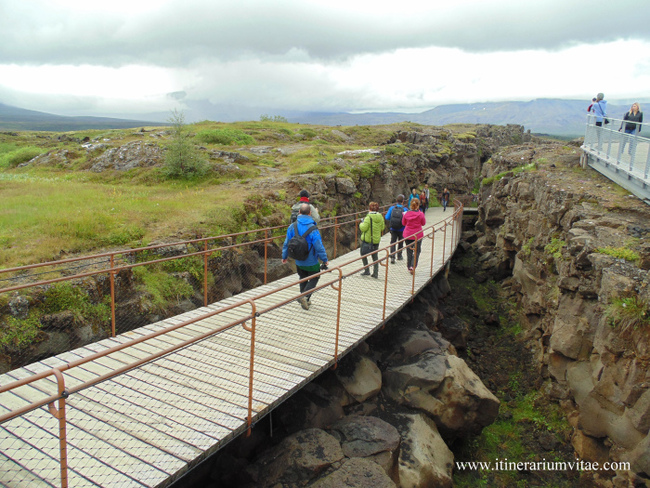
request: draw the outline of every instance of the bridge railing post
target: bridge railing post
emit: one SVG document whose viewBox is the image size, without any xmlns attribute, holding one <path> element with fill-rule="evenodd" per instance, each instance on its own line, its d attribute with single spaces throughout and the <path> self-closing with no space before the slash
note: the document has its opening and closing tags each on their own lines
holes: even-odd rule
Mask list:
<svg viewBox="0 0 650 488">
<path fill-rule="evenodd" d="M 114 337 L 116 336 L 116 316 L 115 283 L 114 258 L 115 255 L 111 254 L 110 259 L 110 265 L 109 278 L 110 284 L 111 306 L 111 336 Z"/>
<path fill-rule="evenodd" d="M 52 372 L 57 380 L 58 392 L 59 396 L 58 403 L 58 409 L 53 402 L 48 404 L 48 411 L 59 421 L 59 439 L 60 461 L 60 470 L 61 488 L 68 488 L 68 482 L 67 446 L 67 431 L 66 408 L 66 399 L 68 395 L 65 386 L 65 379 L 61 371 L 53 367 Z"/>
<path fill-rule="evenodd" d="M 390 248 L 385 249 L 386 253 L 386 258 L 385 263 L 379 263 L 386 268 L 385 274 L 384 289 L 383 305 L 382 316 L 382 320 L 383 322 L 386 318 L 387 295 L 388 287 L 388 276 L 389 268 L 390 252 Z"/>
<path fill-rule="evenodd" d="M 204 260 L 203 258 L 204 264 L 203 288 L 204 294 L 204 306 L 208 306 L 208 247 L 208 242 L 207 239 L 204 243 Z"/>
</svg>

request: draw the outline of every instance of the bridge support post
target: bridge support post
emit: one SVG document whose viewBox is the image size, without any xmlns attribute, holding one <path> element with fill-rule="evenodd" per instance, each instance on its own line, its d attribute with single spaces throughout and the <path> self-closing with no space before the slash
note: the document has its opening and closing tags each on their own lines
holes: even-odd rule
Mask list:
<svg viewBox="0 0 650 488">
<path fill-rule="evenodd" d="M 110 266 L 111 270 L 109 272 L 110 289 L 111 299 L 111 336 L 114 337 L 116 336 L 116 322 L 115 315 L 116 317 L 115 306 L 115 283 L 114 260 L 114 255 L 111 254 L 110 259 Z"/>
</svg>

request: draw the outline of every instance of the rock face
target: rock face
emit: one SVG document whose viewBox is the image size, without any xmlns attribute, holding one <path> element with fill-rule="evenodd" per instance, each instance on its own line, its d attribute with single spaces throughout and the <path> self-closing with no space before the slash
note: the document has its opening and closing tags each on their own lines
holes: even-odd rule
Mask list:
<svg viewBox="0 0 650 488">
<path fill-rule="evenodd" d="M 650 210 L 639 200 L 618 194 L 613 185 L 592 172 L 578 168 L 578 151 L 563 146 L 549 145 L 541 148 L 521 147 L 508 149 L 494 156 L 492 164 L 486 164 L 482 174 L 492 180 L 481 189 L 482 206 L 473 248 L 482 256 L 490 256 L 481 263 L 486 273 L 506 277 L 504 284 L 518 304 L 530 347 L 534 350 L 545 375 L 557 385 L 552 390 L 558 398 L 570 398 L 578 411 L 574 444 L 578 455 L 584 459 L 626 461 L 632 463 L 632 473 L 617 473 L 624 477 L 649 479 L 650 373 L 648 362 L 650 343 L 648 254 L 650 247 L 646 242 Z M 532 161 L 538 166 L 519 172 L 514 171 Z"/>
<path fill-rule="evenodd" d="M 146 167 L 160 164 L 163 159 L 162 150 L 157 144 L 151 143 L 145 143 L 141 141 L 135 141 L 119 147 L 109 149 L 94 160 L 91 171 L 100 172 L 111 169 L 123 171 L 139 167 Z"/>
</svg>

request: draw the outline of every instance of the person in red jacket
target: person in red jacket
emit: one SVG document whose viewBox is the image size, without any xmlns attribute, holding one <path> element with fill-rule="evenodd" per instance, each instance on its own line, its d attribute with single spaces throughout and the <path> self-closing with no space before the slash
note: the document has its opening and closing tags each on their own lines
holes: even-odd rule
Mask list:
<svg viewBox="0 0 650 488">
<path fill-rule="evenodd" d="M 409 211 L 405 212 L 402 218 L 402 222 L 404 226 L 403 235 L 405 239 L 405 244 L 407 252 L 407 267 L 409 272 L 413 274 L 421 252 L 422 239 L 424 235 L 422 231 L 423 227 L 426 223 L 426 218 L 424 213 L 419 211 L 420 205 L 420 200 L 414 197 L 411 202 Z M 417 249 L 414 254 L 414 247 Z"/>
</svg>

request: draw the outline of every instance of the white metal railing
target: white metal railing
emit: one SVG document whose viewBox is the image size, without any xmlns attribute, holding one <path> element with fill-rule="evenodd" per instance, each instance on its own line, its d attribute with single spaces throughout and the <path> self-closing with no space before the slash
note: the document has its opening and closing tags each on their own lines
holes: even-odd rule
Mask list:
<svg viewBox="0 0 650 488">
<path fill-rule="evenodd" d="M 640 133 L 632 134 L 625 133 L 625 124 L 628 122 L 618 118 L 606 117 L 608 124 L 603 122 L 601 126 L 596 126 L 596 116 L 591 114 L 587 118 L 587 123 L 583 148 L 589 154 L 599 160 L 605 161 L 609 165 L 615 165 L 617 171 L 626 173 L 645 182 L 648 178 L 650 167 L 650 140 L 645 136 L 650 136 L 650 125 L 645 125 Z"/>
</svg>

